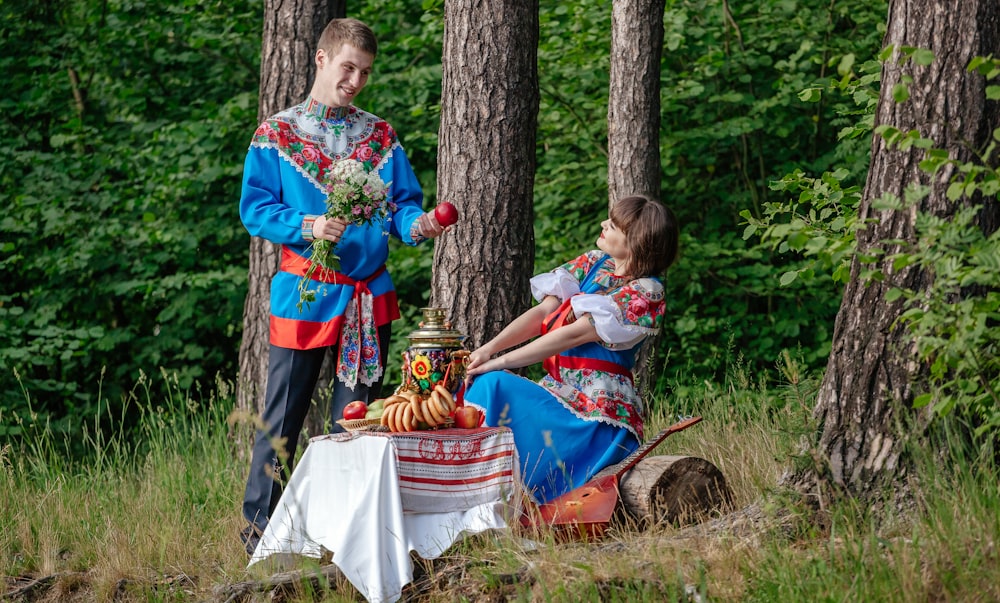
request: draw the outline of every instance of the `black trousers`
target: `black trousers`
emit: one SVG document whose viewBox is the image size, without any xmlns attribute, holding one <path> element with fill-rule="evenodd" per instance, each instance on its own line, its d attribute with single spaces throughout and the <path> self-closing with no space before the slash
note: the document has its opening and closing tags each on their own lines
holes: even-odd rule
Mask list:
<svg viewBox="0 0 1000 603">
<path fill-rule="evenodd" d="M 244 518 L 262 532 L 278 502 L 294 461 L 298 442 L 309 409 L 325 355 L 330 348 L 320 348 L 309 350 L 295 350 L 272 345 L 270 349 L 264 411 L 261 418 L 263 427 L 256 432 L 242 510 Z M 331 432 L 344 431 L 335 421 L 341 417 L 345 406 L 352 400 L 373 401 L 380 393 L 382 378 L 370 387 L 359 383 L 353 390 L 335 378 L 330 402 Z M 387 324 L 378 328 L 381 366 L 386 366 L 392 324 Z"/>
</svg>

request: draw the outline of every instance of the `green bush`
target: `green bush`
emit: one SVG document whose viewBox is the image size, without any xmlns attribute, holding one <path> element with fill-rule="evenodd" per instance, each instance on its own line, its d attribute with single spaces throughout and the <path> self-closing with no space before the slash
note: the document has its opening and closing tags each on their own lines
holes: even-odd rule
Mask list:
<svg viewBox="0 0 1000 603">
<path fill-rule="evenodd" d="M 0 407 L 9 413 L 0 418 L 0 436 L 18 431 L 11 415 L 32 416 L 66 432 L 78 433 L 81 418 L 95 416 L 102 397 L 117 404 L 141 371 L 154 372 L 161 367 L 177 374 L 184 387 L 215 378 L 216 373 L 234 374 L 246 279 L 247 238 L 237 214 L 242 157 L 255 122 L 261 2 L 160 4 L 68 1 L 37 4 L 4 3 L 0 58 L 7 77 L 1 133 L 6 143 L 0 154 L 5 213 L 1 219 L 3 288 L 0 298 Z M 34 400 L 34 413 L 26 413 L 27 399 Z"/>
<path fill-rule="evenodd" d="M 242 160 L 255 122 L 263 4 L 258 0 L 150 3 L 61 0 L 0 5 L 0 60 L 7 75 L 0 132 L 7 143 L 0 151 L 0 192 L 8 209 L 0 219 L 3 281 L 0 302 L 0 438 L 22 429 L 11 417 L 31 417 L 71 434 L 105 400 L 118 407 L 140 372 L 175 374 L 185 389 L 235 375 L 246 284 L 248 238 L 236 215 Z M 768 187 L 799 168 L 807 179 L 843 166 L 845 192 L 862 179 L 868 152 L 861 139 L 836 136 L 856 121 L 851 94 L 811 96 L 850 69 L 854 57 L 875 56 L 882 36 L 885 3 L 764 0 L 738 5 L 697 0 L 667 3 L 662 74 L 662 198 L 676 210 L 684 227 L 682 259 L 668 277 L 669 313 L 657 369 L 668 382 L 680 373 L 697 380 L 724 376 L 734 356 L 759 373 L 770 373 L 783 350 L 792 350 L 812 368 L 823 366 L 840 284 L 817 273 L 782 288 L 781 277 L 810 265 L 802 252 L 742 238 L 741 211 L 764 220 L 768 204 L 784 194 Z M 539 77 L 541 90 L 535 187 L 536 270 L 548 269 L 592 246 L 607 205 L 607 103 L 610 12 L 607 3 L 540 1 Z M 381 41 L 376 71 L 360 103 L 394 123 L 432 206 L 435 201 L 443 20 L 442 1 L 376 0 L 350 13 L 371 23 Z M 396 359 L 427 298 L 433 257 L 428 246 L 414 250 L 395 244 L 391 260 L 405 319 L 397 327 L 391 358 Z"/>
</svg>

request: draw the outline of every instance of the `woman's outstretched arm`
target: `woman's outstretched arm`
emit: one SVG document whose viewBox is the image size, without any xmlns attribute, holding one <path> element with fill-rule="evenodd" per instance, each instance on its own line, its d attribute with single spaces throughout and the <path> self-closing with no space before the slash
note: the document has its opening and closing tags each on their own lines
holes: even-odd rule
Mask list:
<svg viewBox="0 0 1000 603">
<path fill-rule="evenodd" d="M 571 348 L 585 343 L 598 341 L 600 337 L 591 321 L 586 316 L 535 339 L 529 343 L 495 358 L 483 360 L 474 366 L 470 363 L 467 375 L 471 377 L 488 371 L 521 368 L 542 361 L 547 358 Z"/>
<path fill-rule="evenodd" d="M 560 303 L 559 299 L 553 296 L 546 296 L 540 303 L 527 310 L 511 322 L 496 336 L 491 340 L 473 351 L 469 357 L 467 369 L 472 370 L 490 360 L 492 356 L 531 339 L 539 335 L 541 331 L 541 325 L 544 318 L 559 307 Z"/>
</svg>

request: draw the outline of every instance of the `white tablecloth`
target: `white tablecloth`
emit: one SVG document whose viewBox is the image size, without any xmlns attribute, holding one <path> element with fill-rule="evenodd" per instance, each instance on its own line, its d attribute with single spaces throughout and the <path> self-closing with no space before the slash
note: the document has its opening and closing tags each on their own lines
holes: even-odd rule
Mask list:
<svg viewBox="0 0 1000 603">
<path fill-rule="evenodd" d="M 411 435 L 397 446 L 395 436 L 358 433 L 313 437 L 296 467 L 249 563 L 254 564 L 276 554 L 295 554 L 318 558 L 326 551 L 334 553 L 332 560 L 356 588 L 372 603 L 396 601 L 401 595 L 402 588 L 412 580 L 411 550 L 427 560 L 438 557 L 462 535 L 507 527 L 507 519 L 516 516 L 521 498 L 518 488 L 517 461 L 510 430 L 494 429 L 488 434 L 494 447 L 501 446 L 510 450 L 506 455 L 512 472 L 505 482 L 511 486 L 494 488 L 493 500 L 483 500 L 481 485 L 466 489 L 458 482 L 452 486 L 456 500 L 469 502 L 443 505 L 444 512 L 404 512 L 404 496 L 401 492 L 399 449 L 408 450 L 421 443 Z M 428 433 L 428 442 L 441 448 L 441 442 Z M 463 463 L 457 462 L 454 466 L 459 473 Z M 432 461 L 440 472 L 442 464 Z"/>
</svg>

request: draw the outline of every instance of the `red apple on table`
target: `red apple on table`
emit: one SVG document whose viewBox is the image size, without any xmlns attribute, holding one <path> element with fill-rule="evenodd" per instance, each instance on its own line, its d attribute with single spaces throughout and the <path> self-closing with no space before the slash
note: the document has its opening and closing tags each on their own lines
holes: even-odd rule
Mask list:
<svg viewBox="0 0 1000 603">
<path fill-rule="evenodd" d="M 470 429 L 479 427 L 482 419 L 482 412 L 477 408 L 472 406 L 464 405 L 459 407 L 454 411 L 453 416 L 455 422 L 455 426 L 459 428 Z"/>
<path fill-rule="evenodd" d="M 458 212 L 454 205 L 448 202 L 442 202 L 437 205 L 434 210 L 434 215 L 436 219 L 441 226 L 446 227 L 457 223 L 458 219 Z"/>
<path fill-rule="evenodd" d="M 347 404 L 343 412 L 343 418 L 346 420 L 364 419 L 367 412 L 367 405 L 364 401 L 356 400 Z"/>
</svg>

